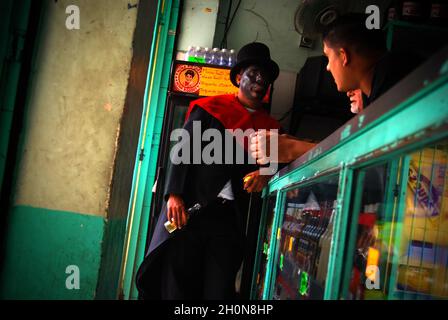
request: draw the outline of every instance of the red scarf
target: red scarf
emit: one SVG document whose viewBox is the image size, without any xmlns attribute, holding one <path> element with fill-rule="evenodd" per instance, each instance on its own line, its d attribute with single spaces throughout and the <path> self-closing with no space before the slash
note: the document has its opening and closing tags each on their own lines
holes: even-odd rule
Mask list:
<svg viewBox="0 0 448 320">
<path fill-rule="evenodd" d="M 264 129 L 279 129 L 280 125 L 277 120 L 273 119 L 267 112 L 268 111 L 262 109 L 250 112 L 244 108 L 235 95 L 231 94 L 226 95 L 222 95 L 203 98 L 192 101 L 190 103 L 188 111 L 186 115 L 186 121 L 195 105 L 199 106 L 222 123 L 225 129 L 239 129 L 246 130 L 251 128 L 255 130 Z"/>
<path fill-rule="evenodd" d="M 202 98 L 190 102 L 189 108 L 186 115 L 186 120 L 188 119 L 191 112 L 195 106 L 199 106 L 222 123 L 225 129 L 241 129 L 244 131 L 248 129 L 252 129 L 256 130 L 263 129 L 280 129 L 280 125 L 278 121 L 274 119 L 263 109 L 255 110 L 254 112 L 250 112 L 242 105 L 234 94 L 228 94 Z M 244 149 L 247 149 L 247 139 L 244 143 Z"/>
</svg>

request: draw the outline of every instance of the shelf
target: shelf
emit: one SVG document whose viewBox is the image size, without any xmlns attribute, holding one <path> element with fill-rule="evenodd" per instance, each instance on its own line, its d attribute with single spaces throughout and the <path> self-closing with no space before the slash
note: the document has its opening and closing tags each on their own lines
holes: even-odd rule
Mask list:
<svg viewBox="0 0 448 320">
<path fill-rule="evenodd" d="M 406 21 L 398 20 L 393 20 L 395 21 L 390 21 L 385 25 L 384 30 L 387 30 L 394 27 L 401 27 L 419 29 L 417 30 L 437 31 L 448 32 L 448 28 L 444 27 L 426 24 L 420 23 L 414 23 Z"/>
</svg>

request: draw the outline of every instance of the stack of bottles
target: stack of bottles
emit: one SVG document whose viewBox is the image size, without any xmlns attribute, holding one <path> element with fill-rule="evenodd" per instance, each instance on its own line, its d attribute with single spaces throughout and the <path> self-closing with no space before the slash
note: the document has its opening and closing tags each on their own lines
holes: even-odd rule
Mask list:
<svg viewBox="0 0 448 320">
<path fill-rule="evenodd" d="M 331 219 L 333 211 L 329 203 L 321 203 L 321 210 L 304 210 L 302 220 L 303 224 L 298 239 L 299 241 L 297 249 L 297 260 L 304 270 L 315 278 L 319 264 L 319 260 L 321 253 L 323 236 L 328 229 L 328 225 L 331 225 Z M 326 251 L 324 255 L 329 254 Z"/>
<path fill-rule="evenodd" d="M 189 46 L 185 55 L 184 60 L 187 61 L 199 63 L 203 63 L 213 65 L 217 65 L 221 66 L 230 67 L 234 66 L 236 61 L 235 50 L 231 49 L 231 50 L 226 49 L 212 48 L 214 49 L 199 47 Z"/>
<path fill-rule="evenodd" d="M 443 26 L 447 26 L 448 22 L 448 0 L 393 0 L 388 9 L 387 16 L 389 21 L 394 20 L 400 20 L 419 23 L 428 23 Z"/>
</svg>

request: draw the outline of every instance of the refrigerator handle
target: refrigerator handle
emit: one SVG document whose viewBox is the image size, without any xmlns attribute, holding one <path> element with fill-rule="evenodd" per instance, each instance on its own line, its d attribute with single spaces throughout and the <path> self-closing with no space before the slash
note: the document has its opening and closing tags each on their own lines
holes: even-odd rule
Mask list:
<svg viewBox="0 0 448 320">
<path fill-rule="evenodd" d="M 156 177 L 154 183 L 152 190 L 153 193 L 157 193 L 157 189 L 159 182 L 159 179 L 162 175 L 163 177 L 163 171 L 164 167 L 163 166 L 159 166 L 157 169 Z M 160 183 L 163 185 L 164 184 L 162 180 Z"/>
</svg>

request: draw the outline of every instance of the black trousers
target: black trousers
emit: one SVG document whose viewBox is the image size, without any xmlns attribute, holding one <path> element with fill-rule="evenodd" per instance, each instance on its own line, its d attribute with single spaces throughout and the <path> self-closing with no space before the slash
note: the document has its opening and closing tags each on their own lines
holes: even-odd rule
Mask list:
<svg viewBox="0 0 448 320">
<path fill-rule="evenodd" d="M 244 244 L 235 210 L 232 202 L 228 201 L 224 203 L 218 202 L 212 203 L 196 215 L 191 217 L 184 228 L 176 231 L 176 236 L 169 240 L 167 244 L 166 253 L 163 258 L 161 286 L 161 299 L 207 299 L 218 300 L 235 298 L 235 278 L 242 261 Z"/>
</svg>

